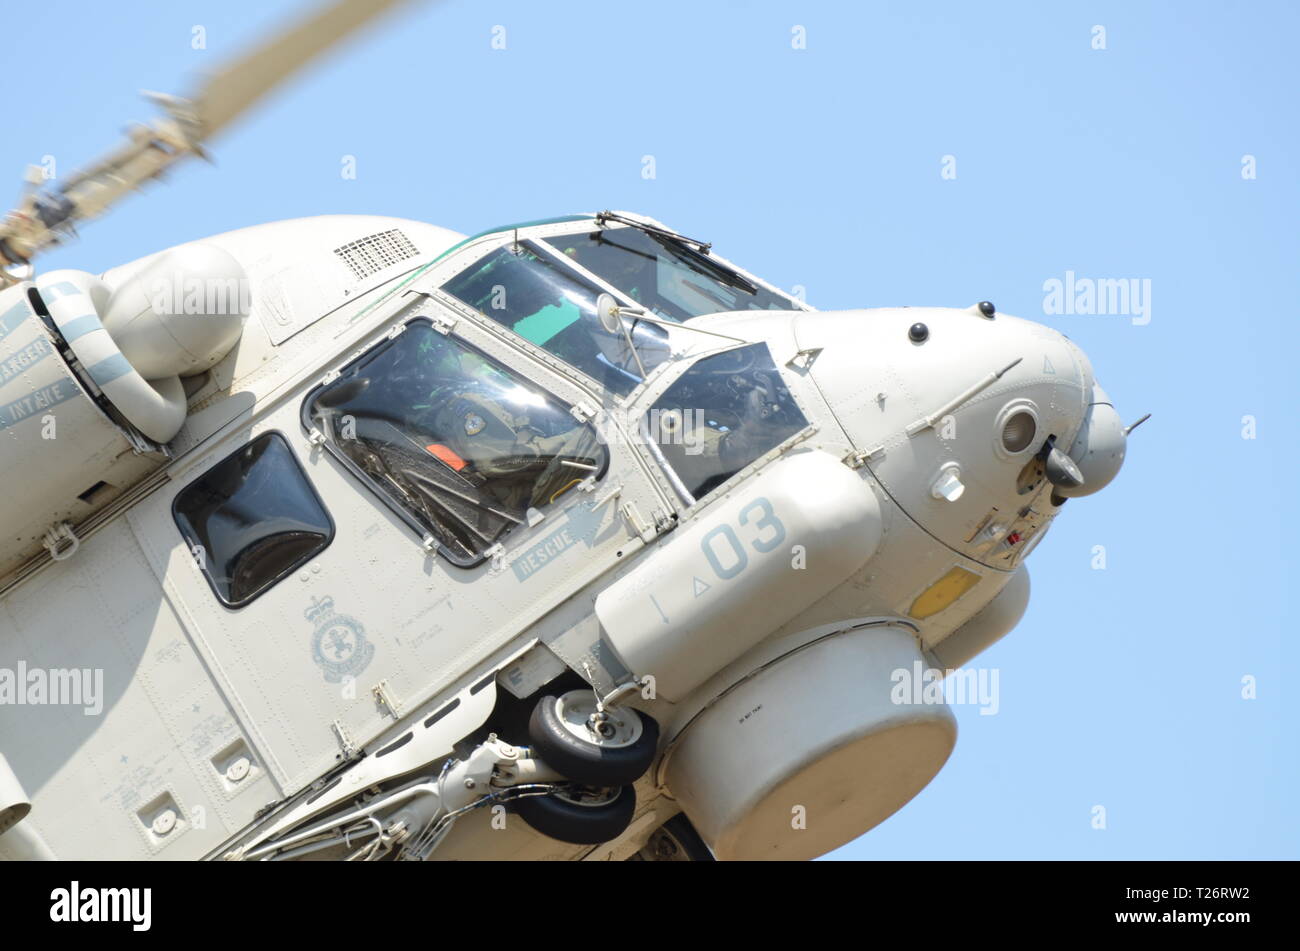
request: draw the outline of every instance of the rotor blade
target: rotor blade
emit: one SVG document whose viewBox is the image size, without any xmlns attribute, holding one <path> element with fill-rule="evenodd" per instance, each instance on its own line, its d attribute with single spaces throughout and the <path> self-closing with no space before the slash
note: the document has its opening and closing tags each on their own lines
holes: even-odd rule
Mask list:
<svg viewBox="0 0 1300 951">
<path fill-rule="evenodd" d="M 204 81 L 192 100 L 159 94 L 146 94 L 164 109 L 166 114 L 149 125 L 135 125 L 129 130 L 128 141 L 91 165 L 71 176 L 53 191 L 26 191 L 18 207 L 0 220 L 0 290 L 21 279 L 32 257 L 46 248 L 73 235 L 76 223 L 101 215 L 124 196 L 159 177 L 172 165 L 191 155 L 204 155 L 204 142 L 232 122 L 292 74 L 374 18 L 410 0 L 337 0 L 227 65 Z"/>
<path fill-rule="evenodd" d="M 337 0 L 333 4 L 315 13 L 236 60 L 226 65 L 206 81 L 193 97 L 203 138 L 210 137 L 232 122 L 287 78 L 340 40 L 388 10 L 410 0 Z"/>
</svg>

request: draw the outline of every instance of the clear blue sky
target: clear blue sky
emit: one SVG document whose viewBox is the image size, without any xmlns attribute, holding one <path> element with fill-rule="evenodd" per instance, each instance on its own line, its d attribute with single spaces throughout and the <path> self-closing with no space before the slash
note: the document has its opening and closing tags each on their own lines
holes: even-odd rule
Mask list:
<svg viewBox="0 0 1300 951">
<path fill-rule="evenodd" d="M 615 206 L 641 211 L 707 240 L 725 255 L 824 309 L 909 304 L 968 306 L 979 299 L 1059 328 L 1083 346 L 1126 420 L 1155 415 L 1133 438 L 1125 471 L 1103 494 L 1071 503 L 1030 561 L 1034 599 L 1020 628 L 976 662 L 1000 670 L 1001 711 L 993 717 L 958 708 L 961 735 L 950 765 L 909 807 L 836 855 L 845 858 L 1299 858 L 1296 671 L 1297 313 L 1300 255 L 1297 8 L 1294 4 L 1119 3 L 601 2 L 460 2 L 418 6 L 297 81 L 215 144 L 216 169 L 197 162 L 83 231 L 83 240 L 43 262 L 97 271 L 178 242 L 266 220 L 345 211 L 410 216 L 469 232 L 512 221 Z M 11 11 L 4 28 L 9 89 L 0 164 L 15 196 L 23 166 L 53 154 L 63 175 L 110 146 L 124 121 L 152 114 L 136 90 L 186 91 L 189 78 L 305 4 L 245 0 L 99 3 L 50 0 Z M 1124 317 L 1043 315 L 1044 282 L 1070 270 L 1082 277 L 1150 279 L 1151 322 L 1141 327 Z M 356 155 L 357 179 L 340 177 L 342 156 Z M 191 49 L 192 26 L 206 27 L 207 50 Z M 1241 699 L 1244 675 L 1257 678 L 1257 700 Z M 1093 806 L 1106 807 L 1106 830 L 1090 828 Z M 490 48 L 495 25 L 506 27 L 506 50 Z M 1257 439 L 1242 439 L 1244 415 L 1256 417 Z M 1095 545 L 1106 546 L 1106 570 L 1091 568 Z M 941 178 L 943 156 L 955 156 L 957 178 Z M 1094 25 L 1106 27 L 1106 50 L 1092 49 Z M 642 156 L 654 155 L 657 178 L 642 178 Z M 1242 178 L 1242 156 L 1255 156 L 1256 179 Z M 791 48 L 794 26 L 806 28 L 806 49 Z"/>
</svg>

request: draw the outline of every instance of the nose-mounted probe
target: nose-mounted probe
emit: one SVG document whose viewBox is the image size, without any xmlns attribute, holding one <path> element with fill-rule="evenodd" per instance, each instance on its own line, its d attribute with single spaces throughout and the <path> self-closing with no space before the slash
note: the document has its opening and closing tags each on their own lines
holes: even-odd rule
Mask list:
<svg viewBox="0 0 1300 951">
<path fill-rule="evenodd" d="M 1023 358 L 1018 358 L 1001 369 L 990 373 L 932 413 L 910 424 L 905 431 L 909 438 L 933 426 L 945 416 L 997 381 L 1007 372 L 1022 362 Z"/>
</svg>

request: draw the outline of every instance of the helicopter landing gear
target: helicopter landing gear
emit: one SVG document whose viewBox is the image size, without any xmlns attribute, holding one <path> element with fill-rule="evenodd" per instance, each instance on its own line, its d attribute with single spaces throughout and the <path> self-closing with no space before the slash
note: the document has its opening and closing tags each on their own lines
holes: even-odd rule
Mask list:
<svg viewBox="0 0 1300 951">
<path fill-rule="evenodd" d="M 632 783 L 641 777 L 654 759 L 658 745 L 659 727 L 653 719 L 628 707 L 601 708 L 591 690 L 581 689 L 554 696 L 543 696 L 536 704 L 529 722 L 529 737 L 536 755 L 554 769 L 574 782 L 595 786 L 619 786 Z"/>
<path fill-rule="evenodd" d="M 537 832 L 560 841 L 575 844 L 594 845 L 614 840 L 626 830 L 632 819 L 636 803 L 635 791 L 631 785 L 602 788 L 574 784 L 546 795 L 523 798 L 513 801 L 509 807 Z"/>
<path fill-rule="evenodd" d="M 528 729 L 533 754 L 572 783 L 547 795 L 518 799 L 510 807 L 535 830 L 557 840 L 577 844 L 599 844 L 619 837 L 632 820 L 636 799 L 632 784 L 644 774 L 656 755 L 660 727 L 653 719 L 628 707 L 603 707 L 590 689 L 579 689 L 539 698 L 533 710 Z"/>
<path fill-rule="evenodd" d="M 703 840 L 685 815 L 678 814 L 654 831 L 640 851 L 629 857 L 628 861 L 715 861 L 714 857 Z"/>
</svg>

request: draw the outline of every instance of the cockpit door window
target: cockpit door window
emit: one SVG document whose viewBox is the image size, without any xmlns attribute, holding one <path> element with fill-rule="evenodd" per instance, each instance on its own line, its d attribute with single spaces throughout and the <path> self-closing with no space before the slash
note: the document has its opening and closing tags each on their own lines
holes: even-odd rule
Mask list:
<svg viewBox="0 0 1300 951">
<path fill-rule="evenodd" d="M 807 419 L 784 384 L 766 344 L 760 343 L 740 347 L 700 359 L 666 390 L 642 420 L 642 434 L 653 441 L 683 490 L 693 499 L 702 498 L 756 460 L 808 426 Z"/>
<path fill-rule="evenodd" d="M 536 514 L 586 479 L 602 477 L 610 459 L 607 448 L 591 425 L 578 422 L 568 407 L 541 390 L 535 384 L 460 341 L 438 332 L 428 320 L 420 319 L 344 368 L 338 378 L 311 391 L 303 405 L 303 425 L 324 435 L 325 445 L 407 522 L 454 564 L 467 567 L 478 564 L 505 534 L 536 521 Z"/>
</svg>

